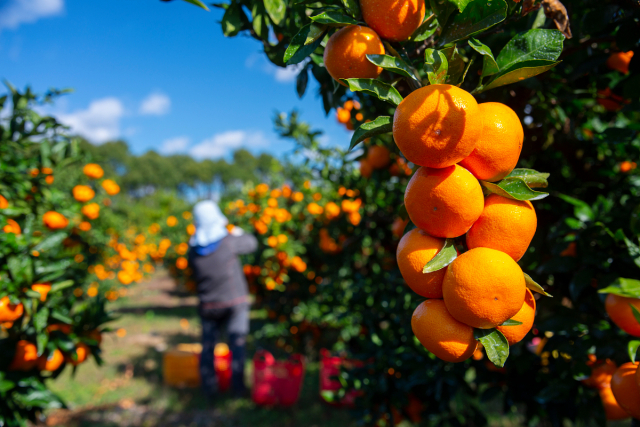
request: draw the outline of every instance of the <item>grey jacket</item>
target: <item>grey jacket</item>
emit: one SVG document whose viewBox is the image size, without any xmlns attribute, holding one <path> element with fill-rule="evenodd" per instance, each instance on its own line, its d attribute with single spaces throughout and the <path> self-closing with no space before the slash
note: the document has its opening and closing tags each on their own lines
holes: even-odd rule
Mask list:
<svg viewBox="0 0 640 427">
<path fill-rule="evenodd" d="M 252 235 L 244 234 L 239 236 L 229 235 L 223 238 L 216 250 L 210 254 L 202 256 L 196 254 L 192 248 L 189 252 L 189 264 L 192 270 L 197 286 L 197 292 L 200 299 L 201 309 L 212 309 L 228 307 L 247 302 L 248 292 L 248 287 L 238 255 L 254 252 L 257 248 L 257 239 Z"/>
</svg>

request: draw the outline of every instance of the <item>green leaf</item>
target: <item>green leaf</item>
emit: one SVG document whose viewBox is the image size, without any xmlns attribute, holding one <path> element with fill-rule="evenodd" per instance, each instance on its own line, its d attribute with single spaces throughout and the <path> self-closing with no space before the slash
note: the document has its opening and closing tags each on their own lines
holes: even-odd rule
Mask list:
<svg viewBox="0 0 640 427">
<path fill-rule="evenodd" d="M 435 19 L 435 13 L 426 18 L 424 22 L 420 26 L 408 39 L 410 41 L 417 42 L 424 41 L 435 33 L 437 29 L 439 24 L 437 19 Z"/>
<path fill-rule="evenodd" d="M 506 178 L 497 184 L 480 180 L 479 183 L 491 193 L 515 200 L 537 200 L 542 199 L 548 196 L 548 193 L 539 192 L 531 189 L 522 178 L 511 177 L 513 178 Z"/>
<path fill-rule="evenodd" d="M 370 122 L 364 123 L 354 132 L 351 140 L 349 150 L 350 151 L 360 142 L 368 138 L 381 134 L 392 132 L 393 121 L 391 117 L 387 116 L 381 116 Z"/>
<path fill-rule="evenodd" d="M 341 0 L 342 3 L 352 17 L 357 18 L 360 16 L 361 12 L 359 5 L 359 1 L 355 0 Z"/>
<path fill-rule="evenodd" d="M 371 95 L 375 96 L 379 99 L 390 103 L 396 106 L 404 99 L 394 87 L 386 83 L 384 83 L 375 79 L 367 79 L 350 78 L 340 80 L 347 83 L 350 90 L 355 92 L 358 91 L 362 91 Z"/>
<path fill-rule="evenodd" d="M 296 79 L 296 91 L 300 99 L 301 98 L 302 98 L 306 90 L 309 78 L 308 77 L 308 71 L 307 67 L 303 67 L 300 71 Z"/>
<path fill-rule="evenodd" d="M 516 168 L 505 178 L 521 178 L 531 188 L 545 188 L 549 185 L 547 180 L 551 174 L 536 171 L 531 169 L 520 168 Z"/>
<path fill-rule="evenodd" d="M 511 319 L 506 320 L 508 321 L 503 322 L 500 326 L 515 326 L 522 325 L 523 323 L 519 321 Z"/>
<path fill-rule="evenodd" d="M 0 393 L 5 393 L 15 387 L 15 383 L 9 380 L 1 379 L 0 380 Z"/>
<path fill-rule="evenodd" d="M 312 53 L 313 53 L 320 44 L 322 40 L 322 37 L 318 36 L 315 41 L 310 44 L 305 44 L 310 34 L 314 34 L 318 26 L 313 29 L 314 24 L 308 24 L 303 27 L 292 39 L 284 54 L 283 61 L 288 65 L 296 64 L 302 61 Z"/>
<path fill-rule="evenodd" d="M 632 363 L 635 363 L 638 350 L 640 346 L 640 340 L 633 340 L 628 343 L 628 354 L 630 359 Z"/>
<path fill-rule="evenodd" d="M 209 10 L 205 4 L 199 0 L 182 0 L 188 3 L 192 4 L 203 9 L 207 11 L 209 11 Z"/>
<path fill-rule="evenodd" d="M 438 45 L 441 46 L 463 39 L 483 31 L 503 21 L 507 15 L 507 3 L 503 0 L 493 0 L 491 1 L 473 1 L 465 8 L 463 12 L 455 13 L 446 24 L 443 29 Z"/>
<path fill-rule="evenodd" d="M 502 368 L 504 365 L 509 355 L 509 345 L 505 336 L 497 329 L 474 329 L 474 338 L 482 343 L 488 358 L 497 367 Z"/>
<path fill-rule="evenodd" d="M 552 297 L 552 295 L 551 295 L 544 290 L 541 285 L 540 285 L 531 278 L 527 273 L 523 273 L 525 279 L 525 283 L 526 287 L 532 291 L 539 293 L 548 297 Z"/>
<path fill-rule="evenodd" d="M 59 246 L 62 242 L 67 236 L 67 232 L 58 232 L 47 236 L 46 238 L 36 245 L 33 249 L 39 252 L 43 252 L 53 248 Z"/>
<path fill-rule="evenodd" d="M 313 43 L 323 36 L 327 28 L 327 25 L 317 24 L 311 24 L 309 32 L 304 42 L 305 46 Z"/>
<path fill-rule="evenodd" d="M 252 18 L 253 16 L 252 25 L 255 33 L 263 40 L 268 40 L 269 32 L 269 21 L 266 12 L 262 3 L 261 2 L 257 2 L 253 4 L 251 12 Z"/>
<path fill-rule="evenodd" d="M 497 65 L 501 71 L 511 68 L 518 63 L 534 60 L 543 60 L 553 62 L 557 60 L 562 52 L 564 37 L 560 31 L 548 29 L 533 29 L 523 33 L 519 34 L 512 38 L 502 50 L 496 59 Z"/>
<path fill-rule="evenodd" d="M 636 307 L 631 304 L 628 305 L 632 308 L 631 309 L 633 314 L 637 322 L 640 324 L 640 312 Z"/>
<path fill-rule="evenodd" d="M 454 261 L 457 257 L 457 251 L 455 247 L 455 243 L 454 239 L 446 238 L 444 244 L 442 248 L 423 268 L 423 274 L 434 272 L 445 268 Z"/>
<path fill-rule="evenodd" d="M 57 320 L 66 324 L 73 324 L 73 320 L 69 317 L 59 312 L 54 310 L 51 314 L 51 317 Z"/>
<path fill-rule="evenodd" d="M 264 0 L 264 5 L 267 12 L 272 21 L 277 25 L 281 24 L 286 14 L 286 4 L 285 0 Z"/>
<path fill-rule="evenodd" d="M 469 41 L 469 46 L 484 57 L 483 64 L 482 73 L 482 77 L 488 76 L 496 73 L 500 70 L 493 55 L 490 48 L 472 37 Z"/>
<path fill-rule="evenodd" d="M 441 27 L 443 27 L 447 24 L 451 14 L 457 11 L 456 5 L 448 1 L 436 0 L 429 0 L 429 4 L 431 9 L 435 15 L 438 22 Z"/>
<path fill-rule="evenodd" d="M 334 26 L 359 25 L 360 22 L 348 16 L 336 11 L 325 11 L 318 15 L 310 17 L 311 20 L 318 24 L 324 24 Z"/>
<path fill-rule="evenodd" d="M 33 317 L 33 323 L 35 328 L 37 332 L 43 331 L 47 326 L 47 321 L 49 317 L 49 309 L 46 307 L 42 307 Z"/>
<path fill-rule="evenodd" d="M 246 16 L 242 10 L 240 5 L 236 3 L 232 3 L 226 10 L 223 16 L 221 23 L 223 34 L 227 37 L 231 37 L 235 36 L 243 29 L 244 21 L 246 20 Z"/>
<path fill-rule="evenodd" d="M 519 63 L 509 70 L 503 71 L 495 75 L 493 79 L 488 83 L 473 91 L 474 93 L 478 93 L 501 86 L 514 83 L 519 82 L 545 72 L 553 68 L 560 63 L 541 60 Z"/>
<path fill-rule="evenodd" d="M 459 53 L 457 48 L 455 44 L 452 46 L 443 48 L 441 51 L 446 57 L 448 66 L 447 77 L 446 83 L 454 85 L 458 85 L 463 74 L 465 69 L 465 63 L 462 57 Z"/>
<path fill-rule="evenodd" d="M 74 281 L 72 280 L 67 280 L 52 285 L 50 292 L 50 293 L 54 293 L 70 287 L 74 285 Z"/>
<path fill-rule="evenodd" d="M 442 84 L 446 82 L 448 67 L 448 62 L 444 52 L 433 49 L 425 49 L 425 68 L 430 84 Z"/>
<path fill-rule="evenodd" d="M 574 213 L 575 217 L 581 221 L 586 222 L 595 220 L 595 214 L 591 208 L 588 204 L 578 199 L 563 194 L 559 194 L 558 197 L 568 203 L 572 204 L 574 207 Z"/>
<path fill-rule="evenodd" d="M 602 289 L 598 290 L 598 292 L 603 294 L 608 293 L 630 298 L 640 298 L 640 280 L 625 278 L 620 277 L 615 280 L 612 285 L 606 287 Z"/>
<path fill-rule="evenodd" d="M 418 79 L 415 75 L 412 69 L 406 62 L 399 58 L 387 55 L 381 54 L 371 54 L 366 56 L 371 63 L 389 71 L 414 80 L 420 83 Z"/>
</svg>

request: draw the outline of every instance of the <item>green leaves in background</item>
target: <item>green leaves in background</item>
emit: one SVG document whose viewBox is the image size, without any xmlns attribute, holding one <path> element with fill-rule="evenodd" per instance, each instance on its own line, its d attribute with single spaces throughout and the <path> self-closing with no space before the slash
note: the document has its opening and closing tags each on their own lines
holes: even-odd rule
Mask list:
<svg viewBox="0 0 640 427">
<path fill-rule="evenodd" d="M 251 13 L 253 18 L 252 22 L 252 26 L 255 33 L 263 40 L 267 41 L 269 36 L 269 19 L 265 9 L 263 3 L 257 2 L 252 5 Z"/>
<path fill-rule="evenodd" d="M 240 5 L 234 2 L 234 3 L 229 4 L 223 16 L 221 23 L 223 34 L 227 37 L 233 37 L 237 35 L 244 27 L 244 23 L 249 21 L 248 20 L 242 9 Z"/>
<path fill-rule="evenodd" d="M 633 340 L 628 343 L 628 354 L 630 359 L 632 363 L 635 363 L 638 350 L 640 347 L 640 340 Z"/>
<path fill-rule="evenodd" d="M 425 49 L 425 68 L 430 84 L 443 84 L 446 82 L 448 70 L 448 62 L 445 54 L 441 51 L 433 49 Z"/>
<path fill-rule="evenodd" d="M 285 0 L 264 0 L 264 6 L 268 14 L 271 19 L 276 25 L 280 25 L 285 17 L 286 13 L 286 4 Z"/>
<path fill-rule="evenodd" d="M 566 195 L 562 194 L 558 194 L 558 197 L 568 203 L 574 206 L 574 216 L 583 222 L 595 221 L 595 214 L 593 210 L 589 204 L 573 197 Z"/>
<path fill-rule="evenodd" d="M 503 0 L 491 0 L 487 1 L 471 1 L 463 11 L 454 13 L 443 28 L 438 45 L 441 46 L 460 40 L 483 31 L 503 21 L 507 15 L 507 3 Z"/>
<path fill-rule="evenodd" d="M 423 268 L 423 273 L 429 273 L 437 271 L 447 267 L 450 264 L 457 258 L 457 251 L 455 247 L 455 243 L 453 239 L 446 238 L 443 247 Z"/>
<path fill-rule="evenodd" d="M 482 343 L 488 358 L 496 366 L 502 368 L 504 365 L 509 355 L 509 345 L 505 336 L 497 329 L 474 329 L 474 338 Z"/>
<path fill-rule="evenodd" d="M 357 0 L 341 0 L 341 1 L 343 5 L 346 9 L 347 11 L 352 17 L 357 19 L 360 16 L 361 12 L 359 5 L 359 1 Z"/>
<path fill-rule="evenodd" d="M 610 293 L 624 297 L 635 298 L 640 298 L 640 280 L 625 278 L 620 277 L 611 285 L 599 290 L 598 292 L 603 294 Z"/>
<path fill-rule="evenodd" d="M 560 62 L 556 62 L 562 52 L 564 37 L 559 30 L 533 29 L 524 33 L 518 34 L 510 40 L 495 60 L 489 47 L 474 39 L 469 42 L 470 46 L 484 57 L 482 77 L 494 76 L 488 83 L 479 85 L 474 92 L 478 93 L 493 88 L 521 81 L 542 73 L 556 66 Z"/>
<path fill-rule="evenodd" d="M 397 90 L 392 86 L 375 79 L 365 79 L 351 78 L 349 79 L 341 79 L 341 81 L 346 82 L 350 90 L 355 92 L 358 91 L 362 91 L 371 95 L 375 96 L 379 99 L 390 103 L 395 106 L 399 105 L 403 98 Z"/>
<path fill-rule="evenodd" d="M 519 177 L 508 177 L 498 183 L 498 184 L 480 180 L 480 184 L 491 193 L 500 195 L 501 196 L 516 200 L 539 200 L 548 196 L 548 193 L 540 192 L 531 189 L 523 179 Z"/>
<path fill-rule="evenodd" d="M 435 33 L 439 25 L 439 24 L 434 13 L 426 18 L 420 26 L 409 38 L 410 41 L 417 42 L 424 41 Z"/>
<path fill-rule="evenodd" d="M 325 11 L 318 15 L 310 17 L 312 21 L 318 24 L 324 24 L 334 26 L 357 25 L 361 23 L 360 22 L 352 18 L 337 11 Z"/>
<path fill-rule="evenodd" d="M 303 27 L 292 39 L 284 54 L 283 62 L 290 65 L 299 63 L 315 51 L 322 41 L 326 27 L 322 25 L 312 24 L 308 24 Z"/>
<path fill-rule="evenodd" d="M 393 121 L 391 117 L 387 116 L 381 116 L 370 122 L 364 123 L 354 132 L 351 140 L 349 150 L 350 151 L 359 143 L 364 140 L 371 137 L 382 134 L 392 132 Z"/>
<path fill-rule="evenodd" d="M 465 64 L 464 60 L 460 54 L 455 44 L 454 45 L 441 49 L 441 51 L 445 56 L 447 60 L 448 67 L 446 83 L 459 86 L 463 79 L 463 75 L 465 70 Z"/>
<path fill-rule="evenodd" d="M 372 63 L 386 70 L 400 75 L 407 78 L 412 79 L 419 83 L 420 83 L 419 79 L 417 78 L 412 69 L 406 62 L 399 58 L 387 55 L 381 54 L 372 54 L 370 55 L 366 55 L 367 59 Z"/>
<path fill-rule="evenodd" d="M 188 3 L 192 4 L 201 8 L 207 11 L 209 11 L 209 10 L 205 4 L 202 1 L 198 0 L 182 0 Z"/>
<path fill-rule="evenodd" d="M 527 273 L 523 273 L 525 279 L 525 283 L 526 287 L 532 291 L 539 293 L 548 297 L 552 297 L 552 295 L 548 293 L 543 289 L 541 285 L 540 285 L 531 278 Z"/>
</svg>

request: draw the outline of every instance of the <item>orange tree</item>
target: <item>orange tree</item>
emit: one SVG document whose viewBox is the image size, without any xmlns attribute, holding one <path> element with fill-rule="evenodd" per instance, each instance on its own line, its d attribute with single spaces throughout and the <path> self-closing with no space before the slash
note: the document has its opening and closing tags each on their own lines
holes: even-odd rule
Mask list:
<svg viewBox="0 0 640 427">
<path fill-rule="evenodd" d="M 105 308 L 106 300 L 117 298 L 120 292 L 118 278 L 125 269 L 139 281 L 138 270 L 128 265 L 145 256 L 133 239 L 127 239 L 124 247 L 113 243 L 125 229 L 124 219 L 110 209 L 111 198 L 120 191 L 115 181 L 106 179 L 100 166 L 88 162 L 76 139 L 68 137 L 64 127 L 53 118 L 39 115 L 35 107 L 51 101 L 63 92 L 53 91 L 39 97 L 29 89 L 21 92 L 8 85 L 9 94 L 0 98 L 0 106 L 6 111 L 0 124 L 0 281 L 0 417 L 0 425 L 23 425 L 30 421 L 35 422 L 44 409 L 64 406 L 63 401 L 48 390 L 47 381 L 56 378 L 68 365 L 73 369 L 90 358 L 101 364 L 100 347 L 105 326 L 112 318 Z M 102 268 L 107 261 L 112 271 Z M 122 255 L 115 260 L 113 251 Z"/>
<path fill-rule="evenodd" d="M 363 202 L 363 222 L 346 237 L 358 241 L 342 253 L 340 266 L 324 277 L 316 297 L 340 306 L 364 332 L 347 343 L 354 356 L 365 362 L 363 367 L 342 376 L 345 385 L 363 390 L 358 408 L 362 421 L 373 423 L 385 412 L 396 421 L 401 417 L 417 419 L 406 405 L 411 394 L 422 402 L 426 423 L 437 425 L 485 425 L 490 412 L 484 402 L 500 400 L 506 412 L 516 408 L 529 421 L 541 420 L 555 426 L 570 420 L 580 425 L 598 424 L 635 411 L 613 409 L 618 381 L 595 390 L 580 381 L 607 359 L 618 365 L 634 357 L 639 342 L 628 340 L 637 319 L 627 300 L 607 296 L 609 312 L 625 315 L 623 319 L 606 314 L 603 292 L 633 299 L 640 297 L 637 204 L 640 183 L 635 162 L 640 150 L 637 125 L 638 101 L 638 11 L 632 4 L 590 1 L 459 1 L 402 2 L 406 14 L 372 1 L 308 2 L 236 0 L 216 6 L 225 9 L 220 26 L 227 37 L 247 33 L 262 44 L 266 57 L 277 66 L 299 66 L 296 89 L 302 97 L 312 77 L 317 81 L 325 112 L 340 107 L 337 120 L 355 129 L 350 149 L 370 137 L 362 152 L 361 173 L 349 169 L 337 175 L 354 181 L 347 188 L 359 189 Z M 371 167 L 376 145 L 385 147 L 392 155 L 434 168 L 443 168 L 459 161 L 481 180 L 482 190 L 508 199 L 539 200 L 544 195 L 531 188 L 547 186 L 547 177 L 532 168 L 552 173 L 551 197 L 534 203 L 538 229 L 518 265 L 541 285 L 526 281 L 531 288 L 550 291 L 555 298 L 537 299 L 535 323 L 524 342 L 510 347 L 504 333 L 474 331 L 486 350 L 456 366 L 445 362 L 423 348 L 412 335 L 411 314 L 423 299 L 408 290 L 396 266 L 385 270 L 384 258 L 393 257 L 394 243 L 389 227 L 398 216 L 406 218 L 402 197 L 407 181 Z M 492 101 L 508 105 L 523 125 L 523 143 L 517 171 L 505 178 L 498 169 L 486 175 L 465 159 L 473 149 L 473 124 L 479 111 L 470 105 Z M 401 136 L 431 113 L 453 118 L 434 101 L 422 112 L 420 102 L 403 109 L 432 85 L 456 85 L 472 94 L 457 97 L 468 113 L 458 117 L 457 126 L 426 128 L 412 139 Z M 472 249 L 456 259 L 456 248 L 464 253 L 470 240 L 431 229 L 427 233 L 452 240 L 426 270 L 431 273 L 450 263 L 453 269 Z M 418 143 L 436 149 L 435 141 L 454 132 L 456 149 L 431 164 L 439 150 L 413 152 Z M 300 129 L 291 135 L 304 145 L 313 135 Z M 326 168 L 318 171 L 318 179 L 337 181 Z M 347 114 L 349 101 L 360 104 L 359 114 Z M 328 285 L 342 282 L 343 288 Z"/>
</svg>

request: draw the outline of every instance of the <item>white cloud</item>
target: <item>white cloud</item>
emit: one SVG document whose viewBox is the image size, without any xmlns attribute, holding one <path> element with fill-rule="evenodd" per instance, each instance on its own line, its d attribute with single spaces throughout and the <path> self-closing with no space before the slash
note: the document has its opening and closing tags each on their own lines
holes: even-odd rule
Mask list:
<svg viewBox="0 0 640 427">
<path fill-rule="evenodd" d="M 180 136 L 178 137 L 172 138 L 165 140 L 162 144 L 159 151 L 164 154 L 172 154 L 184 151 L 189 144 L 190 140 L 187 136 Z"/>
<path fill-rule="evenodd" d="M 268 142 L 262 132 L 248 132 L 239 130 L 229 131 L 217 134 L 210 138 L 205 140 L 189 149 L 189 154 L 196 158 L 214 158 L 221 157 L 238 148 L 243 147 L 251 148 L 268 146 Z"/>
<path fill-rule="evenodd" d="M 250 69 L 254 68 L 258 68 L 266 74 L 273 75 L 276 81 L 282 83 L 288 83 L 294 81 L 299 72 L 306 63 L 306 60 L 298 64 L 287 66 L 286 68 L 278 67 L 264 58 L 264 56 L 253 52 L 245 61 L 245 66 Z"/>
<path fill-rule="evenodd" d="M 32 23 L 42 18 L 58 15 L 62 13 L 64 8 L 64 0 L 10 0 L 0 7 L 0 30 L 5 29 L 14 29 L 25 23 Z"/>
<path fill-rule="evenodd" d="M 124 114 L 124 108 L 120 100 L 114 97 L 108 97 L 92 101 L 87 109 L 65 114 L 57 114 L 58 119 L 63 123 L 71 127 L 72 132 L 80 135 L 92 142 L 98 144 L 114 139 L 120 136 L 120 120 Z"/>
<path fill-rule="evenodd" d="M 161 93 L 152 93 L 143 100 L 140 106 L 139 113 L 145 115 L 164 115 L 168 113 L 170 109 L 171 104 L 171 100 L 168 96 Z"/>
</svg>

